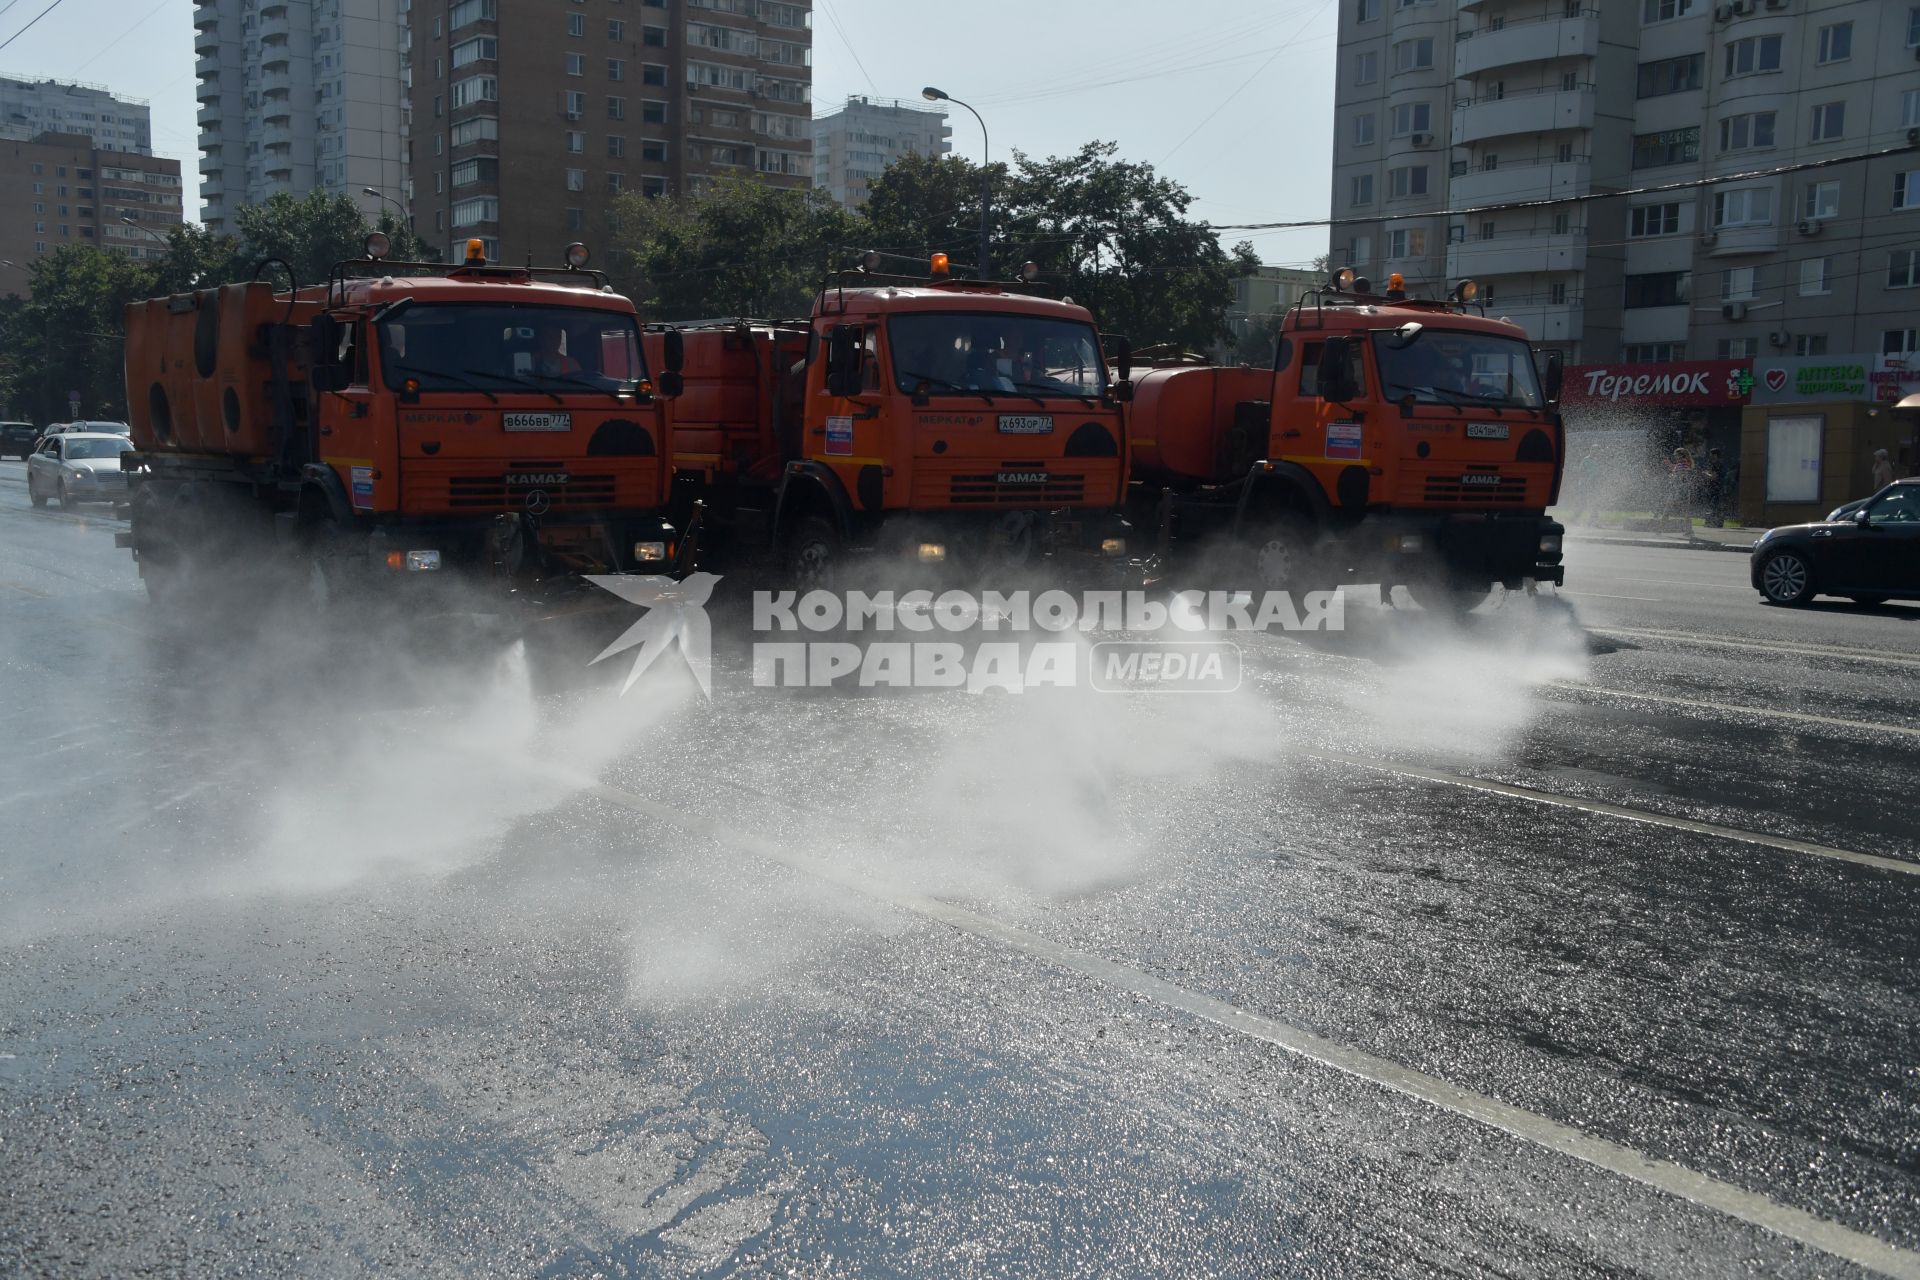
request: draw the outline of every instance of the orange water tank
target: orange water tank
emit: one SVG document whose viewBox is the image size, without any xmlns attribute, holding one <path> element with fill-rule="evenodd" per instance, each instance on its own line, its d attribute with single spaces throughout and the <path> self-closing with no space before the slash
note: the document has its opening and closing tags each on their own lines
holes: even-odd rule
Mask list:
<svg viewBox="0 0 1920 1280">
<path fill-rule="evenodd" d="M 1260 369 L 1191 365 L 1152 368 L 1136 378 L 1130 415 L 1131 467 L 1134 477 L 1159 482 L 1223 482 L 1244 474 L 1250 465 L 1267 454 L 1273 374 Z"/>
<path fill-rule="evenodd" d="M 143 448 L 262 457 L 274 452 L 273 366 L 270 357 L 270 330 L 285 323 L 299 325 L 310 319 L 318 303 L 307 299 L 291 305 L 289 296 L 264 282 L 247 282 L 132 303 L 126 308 L 126 382 L 133 439 Z M 303 370 L 289 357 L 289 381 L 303 381 Z"/>
</svg>

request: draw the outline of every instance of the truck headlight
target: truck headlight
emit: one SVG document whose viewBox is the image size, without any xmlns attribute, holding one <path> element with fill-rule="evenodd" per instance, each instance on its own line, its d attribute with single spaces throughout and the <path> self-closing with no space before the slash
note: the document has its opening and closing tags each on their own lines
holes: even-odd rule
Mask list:
<svg viewBox="0 0 1920 1280">
<path fill-rule="evenodd" d="M 668 545 L 663 541 L 643 541 L 634 543 L 634 557 L 638 562 L 664 562 L 668 557 Z"/>
<path fill-rule="evenodd" d="M 1417 534 L 1403 534 L 1398 537 L 1397 551 L 1404 553 L 1418 553 L 1423 550 L 1424 542 L 1422 535 Z"/>
<path fill-rule="evenodd" d="M 946 559 L 947 551 L 945 545 L 937 542 L 923 542 L 918 545 L 917 559 L 922 563 L 941 563 Z"/>
<path fill-rule="evenodd" d="M 428 550 L 410 550 L 405 553 L 405 568 L 408 572 L 429 571 L 438 571 L 442 565 L 441 551 L 435 549 Z"/>
<path fill-rule="evenodd" d="M 1102 540 L 1100 544 L 1100 552 L 1103 556 L 1114 557 L 1123 556 L 1126 552 L 1126 542 L 1124 538 L 1110 537 Z"/>
<path fill-rule="evenodd" d="M 1539 539 L 1539 553 L 1544 554 L 1560 554 L 1562 550 L 1562 534 L 1542 534 Z"/>
</svg>

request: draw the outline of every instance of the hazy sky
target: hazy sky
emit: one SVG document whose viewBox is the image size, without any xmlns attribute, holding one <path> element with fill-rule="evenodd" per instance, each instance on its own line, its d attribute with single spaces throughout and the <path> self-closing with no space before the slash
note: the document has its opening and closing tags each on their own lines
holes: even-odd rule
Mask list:
<svg viewBox="0 0 1920 1280">
<path fill-rule="evenodd" d="M 1068 152 L 1094 137 L 1118 142 L 1124 158 L 1150 163 L 1196 195 L 1194 214 L 1219 224 L 1325 217 L 1328 209 L 1337 0 L 825 0 L 814 0 L 814 111 L 824 113 L 852 94 L 915 99 L 928 83 L 967 101 L 987 119 L 994 157 L 1007 158 L 1014 149 L 1041 156 Z M 152 103 L 155 150 L 180 160 L 190 182 L 198 174 L 190 0 L 57 0 L 52 10 L 0 52 L 0 73 L 93 82 Z M 1264 261 L 1302 264 L 1327 247 L 1324 228 L 1252 236 Z M 16 35 L 50 0 L 0 0 L 0 41 Z M 981 138 L 972 115 L 954 108 L 955 151 L 978 160 Z M 505 3 L 562 6 L 559 0 L 501 0 Z"/>
</svg>

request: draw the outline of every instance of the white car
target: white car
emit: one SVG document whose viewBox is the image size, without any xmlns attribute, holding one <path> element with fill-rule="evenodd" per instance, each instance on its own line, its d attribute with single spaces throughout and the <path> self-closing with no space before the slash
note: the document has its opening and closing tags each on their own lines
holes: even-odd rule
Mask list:
<svg viewBox="0 0 1920 1280">
<path fill-rule="evenodd" d="M 27 493 L 34 507 L 44 507 L 50 498 L 57 498 L 64 509 L 85 501 L 121 502 L 127 498 L 127 478 L 120 465 L 120 455 L 134 447 L 130 439 L 115 433 L 68 431 L 45 436 L 28 460 Z"/>
</svg>

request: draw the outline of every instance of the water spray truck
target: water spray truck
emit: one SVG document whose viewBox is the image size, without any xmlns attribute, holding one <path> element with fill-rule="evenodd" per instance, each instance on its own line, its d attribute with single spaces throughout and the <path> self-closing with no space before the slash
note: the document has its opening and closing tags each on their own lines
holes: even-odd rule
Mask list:
<svg viewBox="0 0 1920 1280">
<path fill-rule="evenodd" d="M 1404 585 L 1422 604 L 1471 608 L 1497 585 L 1562 584 L 1561 526 L 1545 514 L 1557 498 L 1565 461 L 1565 430 L 1558 408 L 1561 356 L 1550 352 L 1542 376 L 1521 327 L 1486 315 L 1473 281 L 1462 281 L 1445 301 L 1412 298 L 1396 272 L 1381 292 L 1346 268 L 1285 313 L 1271 371 L 1176 362 L 1146 369 L 1132 387 L 1130 518 L 1136 528 L 1155 531 L 1157 556 L 1171 572 L 1184 562 L 1234 565 L 1254 581 L 1234 585 L 1299 591 L 1354 581 Z"/>
<path fill-rule="evenodd" d="M 927 277 L 881 275 L 879 254 L 867 254 L 859 268 L 829 275 L 805 321 L 723 320 L 648 331 L 647 352 L 684 372 L 684 386 L 673 407 L 676 512 L 707 504 L 706 544 L 728 537 L 733 548 L 770 547 L 797 580 L 818 580 L 856 554 L 876 554 L 939 577 L 1031 565 L 1043 559 L 1117 573 L 1126 565 L 1126 530 L 1119 512 L 1127 481 L 1123 391 L 1110 380 L 1092 314 L 1069 300 L 1036 296 L 1032 263 L 1017 283 L 955 279 L 944 254 L 933 254 Z"/>
<path fill-rule="evenodd" d="M 132 303 L 126 308 L 126 379 L 134 450 L 122 456 L 130 475 L 131 525 L 121 535 L 156 600 L 181 587 L 187 574 L 272 573 L 296 578 L 326 603 L 348 589 L 403 589 L 452 578 L 476 579 L 530 601 L 549 602 L 589 574 L 677 572 L 691 566 L 693 537 L 666 519 L 670 422 L 643 358 L 636 310 L 587 264 L 586 246 L 571 244 L 559 269 L 488 264 L 478 239 L 455 266 L 389 261 L 386 236 L 369 235 L 364 258 L 336 264 L 324 285 L 284 288 L 256 279 Z"/>
</svg>

